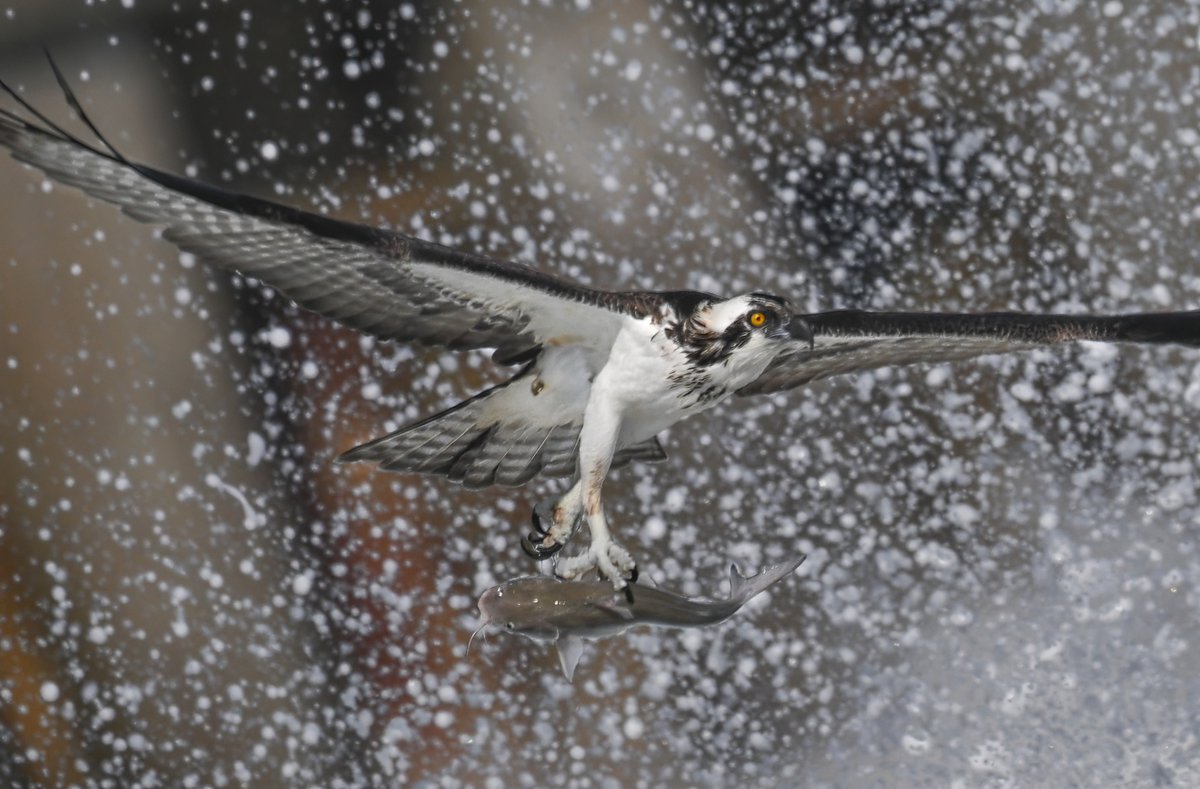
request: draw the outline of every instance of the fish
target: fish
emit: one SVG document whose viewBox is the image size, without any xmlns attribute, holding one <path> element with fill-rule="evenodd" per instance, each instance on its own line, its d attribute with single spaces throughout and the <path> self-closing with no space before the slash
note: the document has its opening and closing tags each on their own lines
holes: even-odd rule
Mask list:
<svg viewBox="0 0 1200 789">
<path fill-rule="evenodd" d="M 611 637 L 637 626 L 657 626 L 677 628 L 696 628 L 714 625 L 728 620 L 750 600 L 795 571 L 807 557 L 802 554 L 797 558 L 767 568 L 747 579 L 734 563 L 730 568 L 730 593 L 728 599 L 713 601 L 691 598 L 643 584 L 630 584 L 623 590 L 615 590 L 610 581 L 567 581 L 548 575 L 523 576 L 485 590 L 477 601 L 482 623 L 475 635 L 488 630 L 507 632 L 536 640 L 554 643 L 564 675 L 570 683 L 583 651 L 583 641 Z"/>
</svg>

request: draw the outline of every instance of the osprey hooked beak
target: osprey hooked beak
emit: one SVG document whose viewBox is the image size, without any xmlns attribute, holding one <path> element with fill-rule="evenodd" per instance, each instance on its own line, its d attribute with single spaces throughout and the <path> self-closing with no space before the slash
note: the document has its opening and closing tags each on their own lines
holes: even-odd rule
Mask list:
<svg viewBox="0 0 1200 789">
<path fill-rule="evenodd" d="M 807 321 L 800 317 L 793 317 L 787 328 L 787 331 L 791 338 L 808 342 L 810 352 L 815 349 L 815 338 L 811 327 Z"/>
</svg>

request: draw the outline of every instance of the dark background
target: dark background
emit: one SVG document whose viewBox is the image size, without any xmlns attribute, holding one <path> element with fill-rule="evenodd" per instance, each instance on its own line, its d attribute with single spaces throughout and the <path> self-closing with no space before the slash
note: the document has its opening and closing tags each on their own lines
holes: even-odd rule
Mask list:
<svg viewBox="0 0 1200 789">
<path fill-rule="evenodd" d="M 483 355 L 454 355 L 367 342 L 237 278 L 199 267 L 138 224 L 8 161 L 0 176 L 0 778 L 14 785 L 853 785 L 1194 785 L 1200 781 L 1200 665 L 1196 474 L 1200 369 L 1195 351 L 1090 346 L 853 376 L 775 398 L 736 402 L 670 430 L 668 463 L 619 471 L 606 487 L 610 521 L 652 579 L 688 594 L 724 595 L 728 561 L 750 570 L 804 550 L 809 562 L 730 624 L 712 631 L 647 631 L 590 646 L 571 686 L 546 647 L 497 635 L 465 654 L 478 592 L 532 568 L 516 546 L 532 505 L 560 486 L 467 492 L 443 481 L 330 465 L 338 451 L 467 396 L 500 376 Z M 1179 3 L 782 3 L 586 2 L 106 3 L 10 1 L 0 22 L 0 76 L 58 119 L 69 119 L 40 50 L 50 48 L 98 123 L 130 157 L 227 186 L 536 265 L 605 286 L 780 291 L 805 308 L 1133 311 L 1200 307 L 1199 9 Z"/>
</svg>

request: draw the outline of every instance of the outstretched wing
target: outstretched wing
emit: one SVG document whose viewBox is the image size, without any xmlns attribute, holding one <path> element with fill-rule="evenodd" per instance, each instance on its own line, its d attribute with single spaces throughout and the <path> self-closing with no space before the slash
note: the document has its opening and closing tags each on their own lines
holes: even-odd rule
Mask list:
<svg viewBox="0 0 1200 789">
<path fill-rule="evenodd" d="M 453 349 L 494 348 L 497 361 L 508 363 L 526 358 L 541 345 L 575 343 L 605 354 L 620 326 L 621 314 L 642 315 L 650 307 L 648 294 L 620 293 L 587 288 L 523 265 L 462 252 L 396 232 L 343 221 L 214 187 L 130 161 L 109 144 L 87 117 L 55 67 L 68 102 L 103 145 L 103 149 L 84 142 L 46 118 L 1 81 L 1 87 L 33 117 L 29 119 L 0 108 L 0 143 L 17 159 L 40 169 L 52 178 L 114 204 L 137 220 L 165 225 L 164 237 L 206 261 L 257 279 L 277 289 L 302 306 L 358 330 L 385 339 L 443 345 Z"/>
<path fill-rule="evenodd" d="M 1035 347 L 1082 340 L 1186 345 L 1200 348 L 1200 311 L 1102 316 L 1006 313 L 959 314 L 943 313 L 883 313 L 842 310 L 794 317 L 791 332 L 793 337 L 757 380 L 739 390 L 738 394 L 761 394 L 786 390 L 831 376 L 877 368 L 923 362 L 935 363 L 960 360 L 982 355 L 1027 350 Z"/>
</svg>

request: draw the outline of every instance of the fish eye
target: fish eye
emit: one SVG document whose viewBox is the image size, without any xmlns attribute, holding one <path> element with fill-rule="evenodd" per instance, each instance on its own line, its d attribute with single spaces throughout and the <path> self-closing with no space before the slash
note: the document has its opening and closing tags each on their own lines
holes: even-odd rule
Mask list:
<svg viewBox="0 0 1200 789">
<path fill-rule="evenodd" d="M 748 321 L 751 326 L 757 328 L 764 326 L 767 322 L 767 315 L 764 311 L 756 310 L 748 314 Z"/>
<path fill-rule="evenodd" d="M 505 628 L 509 630 L 515 629 L 514 628 L 514 623 L 510 621 L 505 623 Z"/>
</svg>

